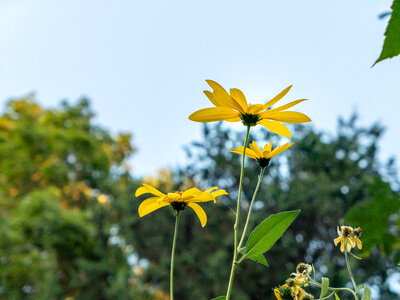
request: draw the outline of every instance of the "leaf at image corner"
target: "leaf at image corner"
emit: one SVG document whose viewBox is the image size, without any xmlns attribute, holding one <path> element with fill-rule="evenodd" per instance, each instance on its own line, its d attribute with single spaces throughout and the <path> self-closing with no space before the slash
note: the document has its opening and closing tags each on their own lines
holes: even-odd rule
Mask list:
<svg viewBox="0 0 400 300">
<path fill-rule="evenodd" d="M 392 12 L 391 17 L 387 26 L 385 34 L 385 39 L 381 54 L 374 64 L 373 66 L 379 62 L 383 60 L 388 58 L 392 58 L 400 54 L 400 0 L 394 0 L 392 7 L 391 6 Z"/>
</svg>

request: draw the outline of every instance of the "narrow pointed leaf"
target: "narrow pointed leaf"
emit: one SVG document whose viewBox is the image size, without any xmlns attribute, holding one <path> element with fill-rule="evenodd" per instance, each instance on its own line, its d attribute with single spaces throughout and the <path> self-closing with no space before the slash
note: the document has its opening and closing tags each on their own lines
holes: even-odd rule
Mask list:
<svg viewBox="0 0 400 300">
<path fill-rule="evenodd" d="M 210 300 L 225 300 L 226 298 L 226 296 L 221 296 L 217 297 Z"/>
<path fill-rule="evenodd" d="M 252 257 L 257 257 L 257 255 L 262 254 L 269 250 L 277 241 L 283 234 L 300 212 L 300 209 L 295 211 L 291 211 L 283 212 L 276 214 L 270 216 L 261 223 L 252 231 L 246 244 L 245 251 L 245 258 Z"/>
</svg>

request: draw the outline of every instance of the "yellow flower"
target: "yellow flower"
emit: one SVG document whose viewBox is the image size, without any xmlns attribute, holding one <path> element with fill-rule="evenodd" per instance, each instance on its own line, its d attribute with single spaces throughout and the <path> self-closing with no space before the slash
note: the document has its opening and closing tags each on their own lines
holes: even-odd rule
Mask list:
<svg viewBox="0 0 400 300">
<path fill-rule="evenodd" d="M 142 217 L 162 207 L 169 205 L 176 211 L 181 211 L 187 206 L 193 209 L 201 223 L 202 227 L 206 226 L 207 217 L 203 209 L 197 203 L 212 201 L 216 202 L 215 197 L 229 194 L 224 190 L 217 190 L 219 187 L 214 187 L 206 191 L 202 192 L 196 188 L 191 188 L 183 192 L 177 191 L 173 193 L 164 194 L 148 184 L 143 183 L 142 186 L 137 189 L 135 195 L 137 197 L 146 193 L 155 195 L 143 201 L 139 207 L 139 216 Z"/>
<path fill-rule="evenodd" d="M 231 122 L 236 122 L 242 120 L 243 124 L 247 126 L 254 126 L 258 124 L 262 125 L 272 132 L 291 138 L 291 134 L 287 127 L 279 122 L 292 123 L 302 123 L 311 121 L 309 117 L 302 113 L 285 110 L 307 99 L 302 99 L 294 101 L 287 104 L 273 109 L 268 109 L 273 105 L 284 97 L 288 92 L 292 86 L 285 89 L 272 99 L 265 104 L 248 104 L 244 94 L 238 89 L 230 89 L 230 94 L 221 86 L 217 83 L 211 80 L 207 80 L 207 82 L 213 90 L 213 92 L 207 91 L 203 91 L 209 99 L 216 107 L 202 109 L 195 112 L 189 116 L 190 120 L 198 122 L 211 122 L 225 120 Z"/>
<path fill-rule="evenodd" d="M 268 143 L 264 146 L 262 152 L 261 149 L 256 145 L 255 141 L 253 141 L 246 150 L 245 156 L 247 156 L 251 158 L 256 160 L 260 166 L 260 167 L 264 167 L 268 166 L 269 163 L 271 158 L 281 153 L 286 150 L 294 144 L 294 143 L 288 144 L 290 143 L 287 143 L 281 146 L 276 147 L 273 151 L 272 148 L 272 140 L 270 144 L 268 144 Z M 234 147 L 231 152 L 239 154 L 243 154 L 243 146 L 241 146 L 236 149 Z"/>
<path fill-rule="evenodd" d="M 352 248 L 356 247 L 356 244 L 359 249 L 362 249 L 362 243 L 359 237 L 361 234 L 361 228 L 353 229 L 352 227 L 348 226 L 341 226 L 340 231 L 339 228 L 337 230 L 339 237 L 333 240 L 336 246 L 339 242 L 341 244 L 340 248 L 343 253 L 345 249 L 345 243 L 347 252 L 350 252 Z"/>
</svg>

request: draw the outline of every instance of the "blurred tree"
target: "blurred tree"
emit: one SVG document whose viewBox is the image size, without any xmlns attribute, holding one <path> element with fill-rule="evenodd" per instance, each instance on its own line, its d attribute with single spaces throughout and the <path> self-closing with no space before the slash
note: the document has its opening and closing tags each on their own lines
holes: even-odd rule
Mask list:
<svg viewBox="0 0 400 300">
<path fill-rule="evenodd" d="M 73 106 L 63 102 L 60 109 L 45 109 L 36 103 L 32 95 L 23 99 L 13 100 L 8 103 L 0 119 L 0 229 L 0 299 L 63 299 L 68 296 L 77 299 L 153 299 L 152 293 L 141 284 L 140 278 L 134 274 L 127 260 L 133 251 L 118 234 L 116 225 L 119 220 L 120 202 L 126 201 L 127 191 L 132 189 L 133 182 L 129 174 L 127 160 L 135 150 L 130 142 L 131 134 L 122 134 L 112 137 L 108 131 L 92 124 L 93 114 L 87 100 L 83 99 Z"/>
<path fill-rule="evenodd" d="M 332 136 L 305 126 L 298 127 L 293 135 L 295 145 L 278 160 L 273 160 L 264 179 L 264 183 L 257 197 L 253 219 L 252 228 L 270 214 L 285 210 L 302 209 L 301 213 L 283 237 L 265 256 L 271 265 L 268 269 L 261 265 L 248 261 L 241 265 L 234 286 L 234 299 L 272 299 L 272 288 L 282 283 L 301 261 L 314 264 L 317 271 L 317 277 L 330 276 L 332 286 L 344 286 L 349 280 L 345 268 L 343 256 L 338 248 L 334 247 L 333 240 L 337 235 L 336 227 L 341 224 L 346 213 L 358 202 L 374 197 L 375 182 L 390 181 L 395 188 L 398 183 L 392 159 L 387 165 L 381 165 L 377 158 L 378 142 L 384 130 L 378 123 L 368 128 L 360 127 L 357 123 L 357 118 L 354 114 L 348 121 L 339 119 L 337 135 Z M 216 205 L 210 204 L 205 208 L 209 219 L 206 227 L 202 228 L 191 211 L 184 211 L 178 241 L 176 265 L 176 294 L 178 299 L 208 299 L 225 293 L 232 252 L 234 212 L 232 208 L 236 200 L 240 166 L 240 156 L 229 152 L 230 148 L 242 145 L 244 133 L 227 129 L 220 123 L 214 126 L 204 126 L 202 141 L 193 143 L 187 150 L 191 162 L 169 176 L 176 186 L 165 189 L 165 179 L 158 185 L 161 190 L 168 191 L 196 183 L 205 188 L 217 185 L 228 190 L 231 194 Z M 158 283 L 166 290 L 168 286 L 169 257 L 173 226 L 173 216 L 166 210 L 161 210 L 138 221 L 125 224 L 123 231 L 128 233 L 133 231 L 139 233 L 126 238 L 142 253 L 152 262 L 146 274 L 148 282 Z M 380 299 L 393 299 L 396 295 L 389 290 L 388 277 L 394 270 L 394 264 L 375 248 L 361 261 L 357 262 L 355 275 L 359 282 L 367 282 L 374 286 L 380 294 Z M 258 168 L 255 162 L 249 159 L 246 164 L 244 186 L 244 199 L 250 200 L 257 180 Z M 271 135 L 263 131 L 254 130 L 250 140 L 266 141 L 271 139 Z M 398 201 L 399 193 L 391 190 L 390 186 L 385 195 Z M 127 213 L 134 214 L 139 203 L 134 203 Z M 243 211 L 241 215 L 244 219 L 248 202 L 243 201 Z M 275 146 L 279 143 L 278 137 L 273 135 Z M 392 235 L 398 245 L 399 237 Z M 363 236 L 368 238 L 369 232 L 365 231 Z M 348 299 L 344 293 L 342 299 Z"/>
</svg>

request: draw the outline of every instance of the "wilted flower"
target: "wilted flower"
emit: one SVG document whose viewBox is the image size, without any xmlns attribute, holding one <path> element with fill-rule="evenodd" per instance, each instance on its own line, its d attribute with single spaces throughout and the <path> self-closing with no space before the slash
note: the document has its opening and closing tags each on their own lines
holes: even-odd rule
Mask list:
<svg viewBox="0 0 400 300">
<path fill-rule="evenodd" d="M 361 228 L 359 227 L 355 229 L 349 226 L 341 226 L 339 231 L 339 227 L 338 226 L 337 230 L 339 237 L 334 240 L 335 245 L 337 245 L 340 241 L 341 245 L 340 248 L 343 253 L 345 249 L 346 246 L 346 251 L 350 253 L 351 249 L 357 246 L 360 249 L 362 249 L 362 243 L 360 239 L 358 238 L 361 236 L 361 232 L 362 232 Z"/>
</svg>

